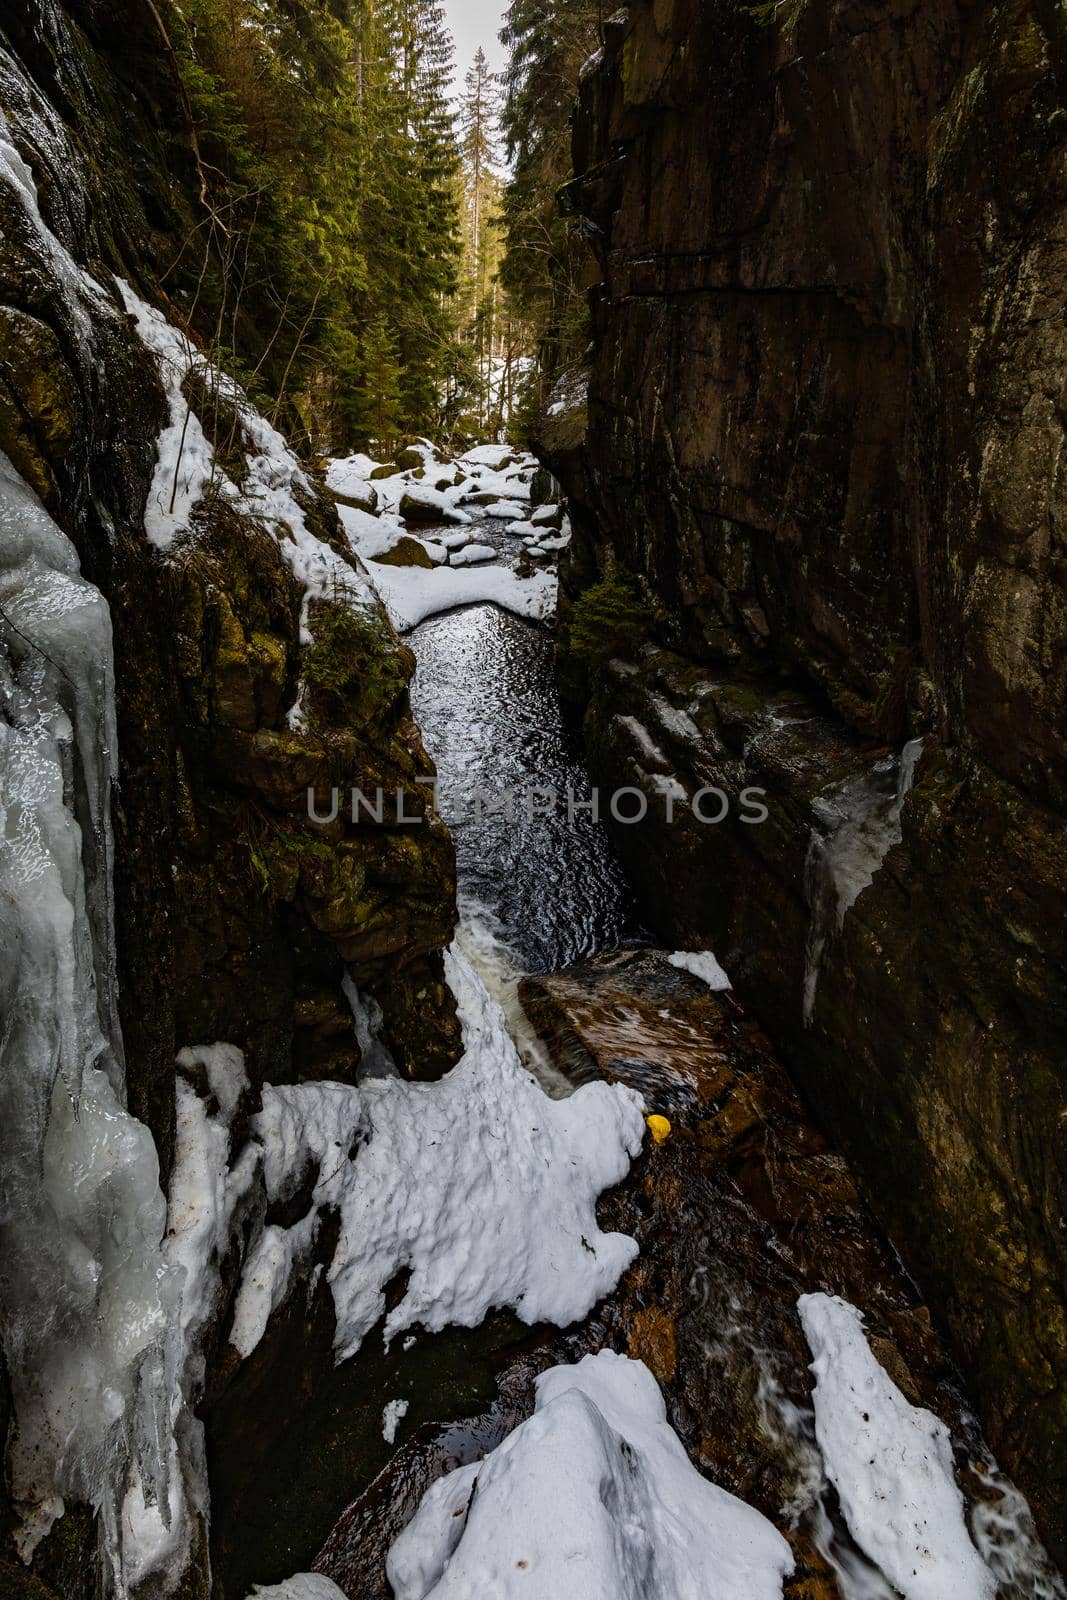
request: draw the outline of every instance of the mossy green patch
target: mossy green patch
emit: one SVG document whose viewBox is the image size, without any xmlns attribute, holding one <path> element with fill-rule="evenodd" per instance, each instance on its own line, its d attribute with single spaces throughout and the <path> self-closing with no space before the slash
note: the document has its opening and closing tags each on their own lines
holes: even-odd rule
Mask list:
<svg viewBox="0 0 1067 1600">
<path fill-rule="evenodd" d="M 399 644 L 378 610 L 332 603 L 316 606 L 312 619 L 313 642 L 304 652 L 301 671 L 307 686 L 307 705 L 311 724 L 326 723 L 363 729 L 390 725 L 399 702 L 403 699 L 415 665 L 411 652 Z"/>
</svg>

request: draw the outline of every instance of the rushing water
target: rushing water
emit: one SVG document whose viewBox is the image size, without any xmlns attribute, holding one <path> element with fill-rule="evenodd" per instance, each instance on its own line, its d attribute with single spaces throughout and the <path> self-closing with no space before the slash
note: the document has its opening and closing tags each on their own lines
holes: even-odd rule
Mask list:
<svg viewBox="0 0 1067 1600">
<path fill-rule="evenodd" d="M 591 785 L 577 740 L 564 725 L 554 678 L 551 633 L 490 605 L 477 605 L 426 620 L 408 639 L 419 661 L 411 698 L 427 747 L 437 764 L 439 808 L 455 837 L 461 895 L 468 913 L 472 905 L 495 921 L 504 941 L 524 971 L 550 971 L 639 933 L 633 900 L 603 824 L 578 806 L 568 815 L 568 790 L 577 804 L 588 799 Z"/>
</svg>

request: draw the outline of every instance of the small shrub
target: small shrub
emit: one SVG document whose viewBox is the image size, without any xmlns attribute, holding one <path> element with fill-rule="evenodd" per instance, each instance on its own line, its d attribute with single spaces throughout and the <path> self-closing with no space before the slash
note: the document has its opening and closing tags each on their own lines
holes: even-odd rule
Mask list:
<svg viewBox="0 0 1067 1600">
<path fill-rule="evenodd" d="M 632 656 L 647 638 L 651 629 L 652 617 L 630 578 L 614 573 L 585 591 L 574 605 L 569 621 L 569 653 L 574 668 L 591 670 L 614 656 Z"/>
</svg>

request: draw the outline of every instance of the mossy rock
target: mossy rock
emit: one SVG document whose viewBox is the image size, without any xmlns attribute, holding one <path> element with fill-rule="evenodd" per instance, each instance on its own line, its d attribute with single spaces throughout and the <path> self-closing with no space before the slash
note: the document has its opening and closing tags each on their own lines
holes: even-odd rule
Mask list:
<svg viewBox="0 0 1067 1600">
<path fill-rule="evenodd" d="M 390 549 L 375 557 L 377 563 L 400 567 L 416 567 L 430 569 L 435 565 L 424 545 L 418 540 L 409 536 L 402 536 Z"/>
<path fill-rule="evenodd" d="M 375 481 L 395 476 L 400 469 L 396 463 L 384 463 L 372 468 L 369 476 L 370 480 Z"/>
<path fill-rule="evenodd" d="M 199 509 L 197 538 L 173 555 L 161 572 L 166 601 L 173 613 L 171 640 L 175 664 L 191 721 L 250 732 L 275 720 L 296 689 L 298 590 L 273 536 L 216 495 Z"/>
<path fill-rule="evenodd" d="M 72 373 L 54 332 L 45 323 L 11 306 L 0 309 L 0 444 L 21 474 L 47 503 L 55 494 L 54 473 L 59 471 L 81 419 L 81 406 Z"/>
<path fill-rule="evenodd" d="M 0 1595 L 5 1600 L 59 1600 L 54 1590 L 16 1561 L 0 1559 Z"/>
<path fill-rule="evenodd" d="M 407 523 L 434 525 L 440 524 L 446 520 L 444 513 L 440 507 L 420 498 L 417 494 L 405 494 L 401 498 L 399 504 L 399 515 Z"/>
<path fill-rule="evenodd" d="M 304 652 L 301 665 L 306 687 L 306 700 L 311 726 L 326 724 L 363 730 L 370 728 L 389 729 L 404 700 L 414 669 L 413 652 L 398 642 L 382 613 L 374 609 L 330 603 L 313 606 L 311 622 L 313 642 Z"/>
<path fill-rule="evenodd" d="M 327 493 L 335 504 L 363 511 L 371 515 L 377 514 L 379 504 L 379 494 L 368 482 L 353 492 L 342 493 L 327 487 Z"/>
</svg>

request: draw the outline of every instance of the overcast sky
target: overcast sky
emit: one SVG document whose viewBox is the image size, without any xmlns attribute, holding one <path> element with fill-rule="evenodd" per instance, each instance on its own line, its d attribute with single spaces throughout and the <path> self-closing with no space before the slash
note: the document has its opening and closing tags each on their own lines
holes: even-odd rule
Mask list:
<svg viewBox="0 0 1067 1600">
<path fill-rule="evenodd" d="M 502 13 L 506 0 L 444 0 L 444 7 L 456 47 L 457 89 L 461 84 L 479 45 L 484 49 L 492 71 L 500 72 L 505 62 L 505 53 L 496 36 L 502 24 Z"/>
</svg>

